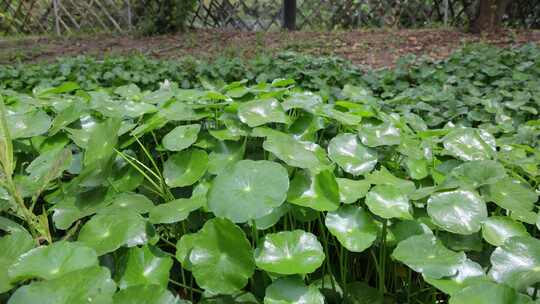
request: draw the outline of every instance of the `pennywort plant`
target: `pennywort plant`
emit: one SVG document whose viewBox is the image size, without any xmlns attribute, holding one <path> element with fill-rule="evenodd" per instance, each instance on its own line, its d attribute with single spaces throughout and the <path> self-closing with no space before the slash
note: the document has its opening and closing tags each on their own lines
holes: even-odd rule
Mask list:
<svg viewBox="0 0 540 304">
<path fill-rule="evenodd" d="M 539 50 L 529 47 L 518 50 L 477 52 L 473 49 L 456 54 L 443 63 L 418 63 L 365 76 L 359 83 L 331 85 L 332 97 L 305 89 L 300 80 L 281 78 L 268 82 L 235 81 L 224 84 L 204 84 L 208 88 L 186 89 L 173 82 L 163 82 L 158 89 L 144 89 L 134 84 L 86 89 L 73 82 L 26 91 L 2 90 L 0 163 L 3 170 L 0 196 L 1 228 L 0 291 L 7 303 L 296 303 L 537 303 L 540 276 L 540 252 L 538 202 L 540 124 L 538 119 L 540 66 L 534 59 Z M 483 69 L 482 75 L 471 75 L 466 69 Z M 478 63 L 487 56 L 495 58 L 490 64 Z"/>
</svg>

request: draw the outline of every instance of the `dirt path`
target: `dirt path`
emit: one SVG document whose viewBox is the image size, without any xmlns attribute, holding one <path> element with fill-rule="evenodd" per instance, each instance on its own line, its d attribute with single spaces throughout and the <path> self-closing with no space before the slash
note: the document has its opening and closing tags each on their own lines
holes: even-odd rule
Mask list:
<svg viewBox="0 0 540 304">
<path fill-rule="evenodd" d="M 482 36 L 474 35 L 452 30 L 433 29 L 417 30 L 389 30 L 377 29 L 369 30 L 326 32 L 296 32 L 292 33 L 280 32 L 261 33 L 241 32 L 229 32 L 213 30 L 199 30 L 181 34 L 152 37 L 143 37 L 104 35 L 80 36 L 63 38 L 37 37 L 0 39 L 0 63 L 51 61 L 60 56 L 90 55 L 95 56 L 137 54 L 143 54 L 158 58 L 177 58 L 188 55 L 210 59 L 220 55 L 249 57 L 261 52 L 274 52 L 290 50 L 320 55 L 335 55 L 344 57 L 356 63 L 373 67 L 392 66 L 400 56 L 409 53 L 420 55 L 426 55 L 433 58 L 443 58 L 456 49 L 467 43 L 478 42 L 490 43 L 500 46 L 506 46 L 531 42 L 540 43 L 540 31 L 507 31 L 498 34 Z"/>
</svg>

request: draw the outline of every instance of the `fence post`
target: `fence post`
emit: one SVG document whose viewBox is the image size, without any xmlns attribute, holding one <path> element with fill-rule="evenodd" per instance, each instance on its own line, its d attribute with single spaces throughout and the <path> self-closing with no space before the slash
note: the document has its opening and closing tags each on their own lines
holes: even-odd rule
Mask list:
<svg viewBox="0 0 540 304">
<path fill-rule="evenodd" d="M 61 35 L 60 28 L 60 21 L 58 11 L 58 0 L 53 0 L 53 6 L 55 22 L 55 28 L 57 36 L 59 36 Z"/>
<path fill-rule="evenodd" d="M 449 6 L 449 2 L 448 0 L 444 0 L 444 23 L 445 27 L 448 26 L 448 16 Z"/>
<path fill-rule="evenodd" d="M 292 31 L 296 30 L 296 8 L 297 10 L 296 0 L 283 0 L 283 28 Z"/>
</svg>

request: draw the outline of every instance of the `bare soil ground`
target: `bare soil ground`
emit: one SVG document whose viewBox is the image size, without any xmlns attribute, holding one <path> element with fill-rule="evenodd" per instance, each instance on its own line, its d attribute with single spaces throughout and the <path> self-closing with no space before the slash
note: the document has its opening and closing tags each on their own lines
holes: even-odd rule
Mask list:
<svg viewBox="0 0 540 304">
<path fill-rule="evenodd" d="M 46 37 L 0 38 L 0 64 L 10 64 L 18 62 L 28 62 L 51 61 L 58 57 L 85 55 L 101 57 L 108 55 L 142 54 L 157 58 L 177 58 L 189 55 L 200 58 L 209 59 L 219 56 L 233 56 L 250 57 L 261 52 L 275 52 L 290 50 L 319 55 L 334 55 L 346 58 L 355 63 L 376 68 L 392 66 L 400 56 L 411 53 L 421 56 L 426 55 L 432 58 L 439 59 L 446 57 L 454 50 L 468 43 L 482 42 L 500 46 L 517 45 L 530 42 L 540 43 L 540 31 L 514 31 L 508 30 L 500 33 L 487 35 L 475 35 L 447 29 L 399 30 L 389 29 L 326 32 L 274 32 L 262 33 L 209 30 L 197 30 L 179 34 L 150 37 L 107 35 L 83 35 L 68 37 Z"/>
</svg>

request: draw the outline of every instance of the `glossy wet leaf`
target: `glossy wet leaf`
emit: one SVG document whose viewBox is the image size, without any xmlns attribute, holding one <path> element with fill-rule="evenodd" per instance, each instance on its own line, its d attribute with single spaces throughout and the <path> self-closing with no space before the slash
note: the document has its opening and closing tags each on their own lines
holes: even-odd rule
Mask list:
<svg viewBox="0 0 540 304">
<path fill-rule="evenodd" d="M 162 304 L 179 304 L 188 303 L 179 299 L 173 295 L 170 291 L 163 287 L 158 285 L 140 285 L 138 286 L 132 286 L 122 290 L 115 294 L 113 298 L 114 300 L 114 304 L 143 304 L 147 303 Z"/>
<path fill-rule="evenodd" d="M 153 202 L 144 195 L 130 192 L 125 192 L 114 195 L 108 202 L 108 206 L 99 210 L 99 212 L 107 212 L 111 210 L 129 210 L 137 212 L 142 214 L 146 213 L 154 207 Z"/>
<path fill-rule="evenodd" d="M 51 119 L 44 111 L 40 110 L 29 111 L 31 112 L 19 113 L 13 113 L 6 116 L 6 122 L 8 127 L 9 133 L 12 139 L 33 137 L 47 132 L 51 125 Z"/>
<path fill-rule="evenodd" d="M 246 124 L 251 127 L 255 127 L 269 123 L 288 123 L 289 120 L 280 103 L 280 102 L 275 99 L 262 99 L 260 100 L 255 100 L 243 103 L 238 107 L 238 116 L 242 122 Z"/>
<path fill-rule="evenodd" d="M 371 184 L 376 185 L 385 185 L 394 187 L 399 189 L 403 195 L 407 195 L 413 193 L 416 189 L 414 182 L 397 177 L 392 174 L 389 170 L 382 166 L 379 170 L 375 170 L 368 174 L 365 180 Z"/>
<path fill-rule="evenodd" d="M 365 180 L 355 180 L 344 178 L 336 178 L 338 185 L 339 191 L 340 201 L 345 204 L 351 204 L 355 202 L 361 198 L 365 197 L 370 187 L 370 183 Z"/>
<path fill-rule="evenodd" d="M 298 140 L 287 134 L 274 132 L 274 133 L 269 134 L 263 144 L 263 148 L 267 151 L 273 153 L 278 158 L 290 166 L 319 171 L 324 170 L 330 167 L 330 162 L 327 157 L 325 151 L 318 145 L 312 142 L 302 141 Z"/>
<path fill-rule="evenodd" d="M 376 185 L 367 193 L 365 201 L 370 211 L 379 216 L 387 219 L 391 218 L 412 219 L 412 209 L 408 197 L 397 187 L 389 185 Z"/>
<path fill-rule="evenodd" d="M 183 187 L 192 185 L 200 179 L 206 172 L 208 165 L 208 155 L 204 150 L 196 149 L 189 149 L 174 154 L 168 158 L 164 165 L 163 175 L 168 186 L 173 187 Z"/>
<path fill-rule="evenodd" d="M 198 134 L 202 126 L 198 124 L 192 124 L 190 125 L 185 125 L 179 126 L 175 128 L 165 135 L 162 142 L 164 148 L 170 151 L 181 151 L 187 148 L 193 144 L 197 139 Z"/>
<path fill-rule="evenodd" d="M 496 248 L 493 252 L 490 259 L 492 267 L 489 272 L 489 276 L 495 281 L 499 283 L 503 283 L 518 290 L 523 290 L 527 287 L 540 281 L 540 240 L 529 236 L 515 236 L 507 239 L 502 246 Z"/>
<path fill-rule="evenodd" d="M 131 247 L 146 243 L 148 239 L 146 221 L 144 218 L 134 211 L 128 210 L 116 210 L 110 212 L 98 214 L 94 216 L 87 222 L 83 225 L 79 233 L 78 241 L 89 247 L 93 248 L 99 255 L 114 251 L 124 245 Z"/>
<path fill-rule="evenodd" d="M 106 190 L 103 188 L 97 188 L 87 191 L 78 193 L 75 195 L 66 195 L 51 208 L 54 212 L 52 218 L 56 228 L 64 230 L 68 229 L 76 221 L 84 217 L 95 213 L 109 204 L 109 201 L 106 196 Z"/>
<path fill-rule="evenodd" d="M 214 218 L 206 222 L 201 230 L 194 235 L 192 241 L 181 243 L 185 236 L 183 236 L 180 242 L 182 246 L 188 245 L 192 248 L 178 248 L 178 251 L 187 253 L 187 257 L 189 261 L 189 266 L 198 285 L 210 293 L 232 294 L 243 288 L 248 283 L 248 279 L 252 276 L 255 268 L 252 249 L 243 231 L 227 219 Z"/>
<path fill-rule="evenodd" d="M 484 239 L 490 244 L 494 246 L 502 246 L 507 238 L 515 236 L 528 236 L 528 233 L 525 227 L 521 223 L 514 220 L 508 217 L 504 216 L 494 216 L 486 219 L 482 224 L 482 235 Z"/>
<path fill-rule="evenodd" d="M 430 196 L 427 206 L 427 212 L 435 224 L 445 230 L 454 233 L 467 235 L 480 231 L 482 222 L 487 219 L 487 207 L 483 200 L 475 191 L 467 190 L 456 190 L 453 191 L 437 193 Z"/>
<path fill-rule="evenodd" d="M 370 214 L 361 207 L 353 206 L 344 206 L 335 211 L 327 213 L 325 221 L 326 226 L 331 234 L 335 236 L 342 245 L 350 251 L 355 252 L 361 252 L 370 247 L 376 239 L 379 230 L 373 219 L 371 218 Z"/>
<path fill-rule="evenodd" d="M 419 180 L 420 180 L 428 176 L 429 174 L 428 165 L 429 165 L 428 161 L 422 158 L 422 159 L 407 158 L 406 163 L 407 170 L 412 179 Z"/>
<path fill-rule="evenodd" d="M 118 288 L 123 289 L 133 286 L 142 285 L 155 285 L 158 287 L 166 288 L 167 286 L 171 268 L 173 264 L 173 259 L 158 248 L 152 247 L 146 245 L 142 247 L 136 247 L 130 248 L 126 255 L 124 264 L 121 267 L 119 271 Z"/>
<path fill-rule="evenodd" d="M 303 92 L 299 93 L 294 93 L 285 100 L 282 104 L 283 108 L 287 111 L 291 109 L 299 108 L 304 110 L 308 112 L 313 112 L 315 108 L 323 103 L 322 98 L 319 96 L 311 92 Z"/>
<path fill-rule="evenodd" d="M 41 246 L 28 251 L 19 257 L 9 268 L 9 276 L 12 282 L 20 281 L 28 279 L 36 278 L 48 280 L 60 277 L 72 271 L 99 265 L 98 261 L 98 257 L 95 251 L 91 248 L 83 245 L 77 242 L 72 242 L 60 241 L 47 246 Z"/>
<path fill-rule="evenodd" d="M 456 274 L 460 265 L 464 262 L 466 258 L 465 254 L 454 252 L 448 249 L 434 236 L 430 234 L 417 235 L 412 236 L 399 243 L 392 253 L 393 258 L 403 263 L 415 271 L 419 272 L 429 277 L 436 279 L 452 276 Z"/>
<path fill-rule="evenodd" d="M 167 203 L 157 205 L 152 208 L 149 213 L 149 219 L 150 223 L 155 224 L 168 224 L 177 222 L 185 220 L 189 215 L 192 212 L 204 206 L 206 202 L 203 195 L 203 197 L 194 197 L 187 199 L 177 199 Z"/>
<path fill-rule="evenodd" d="M 264 304 L 301 304 L 305 303 L 316 304 L 324 304 L 325 302 L 324 298 L 317 287 L 313 286 L 305 286 L 303 282 L 297 278 L 289 277 L 290 278 L 285 277 L 277 280 L 267 287 L 264 300 Z"/>
<path fill-rule="evenodd" d="M 2 254 L 0 254 L 0 294 L 8 291 L 14 287 L 10 282 L 10 278 L 8 275 L 8 270 L 17 260 L 20 256 L 34 247 L 35 243 L 30 234 L 23 230 L 17 230 L 5 235 L 0 238 L 0 248 L 2 248 Z"/>
<path fill-rule="evenodd" d="M 93 267 L 76 270 L 54 279 L 46 281 L 35 281 L 28 285 L 23 286 L 16 290 L 8 302 L 10 304 L 23 304 L 32 303 L 55 304 L 90 303 L 111 303 L 113 295 L 116 289 L 115 283 L 110 277 L 110 273 L 108 269 L 104 267 L 95 266 Z"/>
<path fill-rule="evenodd" d="M 495 141 L 492 135 L 486 132 L 481 132 L 475 129 L 467 128 L 457 128 L 453 130 L 443 138 L 443 144 L 448 153 L 464 161 L 483 160 L 490 159 L 495 151 Z"/>
<path fill-rule="evenodd" d="M 413 220 L 403 220 L 396 223 L 390 229 L 393 235 L 396 242 L 398 243 L 414 235 L 433 234 L 430 228 L 425 224 L 419 221 Z"/>
<path fill-rule="evenodd" d="M 226 141 L 219 141 L 216 145 L 212 152 L 209 155 L 208 172 L 212 174 L 219 174 L 230 166 L 239 161 L 243 158 L 245 150 L 245 146 L 243 144 L 234 142 Z"/>
<path fill-rule="evenodd" d="M 94 187 L 100 185 L 108 176 L 112 167 L 112 161 L 114 160 L 115 150 L 114 150 L 118 140 L 117 133 L 120 123 L 120 121 L 115 119 L 109 119 L 101 123 L 97 124 L 91 129 L 84 154 L 82 171 L 78 177 L 82 179 L 81 184 L 88 187 Z"/>
<path fill-rule="evenodd" d="M 527 302 L 519 294 L 516 290 L 504 285 L 491 282 L 482 282 L 465 288 L 451 297 L 449 301 L 450 304 L 468 304 L 472 303 L 477 304 L 508 304 L 512 303 L 519 304 L 526 304 Z"/>
<path fill-rule="evenodd" d="M 458 293 L 463 289 L 468 286 L 476 284 L 479 282 L 489 281 L 481 265 L 471 260 L 466 259 L 462 264 L 458 266 L 456 274 L 452 276 L 438 279 L 434 279 L 427 276 L 423 277 L 425 281 L 434 286 L 445 293 L 452 295 Z"/>
<path fill-rule="evenodd" d="M 257 229 L 262 230 L 268 229 L 278 223 L 281 218 L 288 213 L 290 209 L 290 205 L 285 203 L 278 207 L 273 209 L 271 213 L 262 217 L 255 219 L 254 222 L 248 222 L 252 227 L 254 223 Z"/>
<path fill-rule="evenodd" d="M 291 274 L 305 274 L 313 272 L 321 266 L 325 258 L 325 255 L 322 247 L 315 235 L 301 230 L 296 230 L 292 231 L 285 231 L 274 233 L 266 234 L 264 239 L 260 245 L 255 251 L 255 259 L 257 267 L 269 272 L 288 275 Z"/>
<path fill-rule="evenodd" d="M 505 178 L 506 176 L 506 170 L 500 163 L 492 160 L 482 160 L 480 161 L 473 161 L 467 162 L 453 169 L 451 173 L 451 176 L 459 181 L 461 186 L 475 188 L 489 184 L 493 184 Z"/>
<path fill-rule="evenodd" d="M 331 211 L 336 210 L 339 206 L 339 188 L 335 177 L 331 171 L 323 171 L 319 173 L 312 173 L 305 171 L 297 171 L 291 183 L 289 191 L 287 195 L 287 201 L 293 204 L 311 208 L 318 211 Z"/>
<path fill-rule="evenodd" d="M 272 212 L 273 208 L 279 207 L 285 200 L 287 191 L 289 187 L 288 175 L 286 169 L 278 163 L 267 161 L 262 161 L 242 160 L 216 177 L 208 194 L 208 208 L 216 215 L 220 217 L 225 217 L 235 222 L 244 222 L 267 215 Z"/>
<path fill-rule="evenodd" d="M 365 124 L 361 125 L 358 133 L 362 143 L 363 144 L 369 147 L 374 147 L 390 145 L 396 145 L 400 144 L 401 140 L 400 130 L 393 124 L 389 122 L 387 122 L 377 125 Z"/>
<path fill-rule="evenodd" d="M 375 166 L 377 164 L 378 158 L 376 151 L 363 145 L 355 134 L 346 133 L 333 137 L 328 146 L 328 156 L 335 162 L 346 172 L 355 175 L 360 175 L 371 171 Z"/>
<path fill-rule="evenodd" d="M 534 204 L 538 199 L 538 195 L 532 190 L 530 186 L 516 179 L 510 178 L 506 178 L 493 184 L 487 186 L 485 190 L 485 196 L 487 200 L 496 203 L 497 205 L 510 211 L 519 211 L 523 212 L 532 210 Z"/>
</svg>

